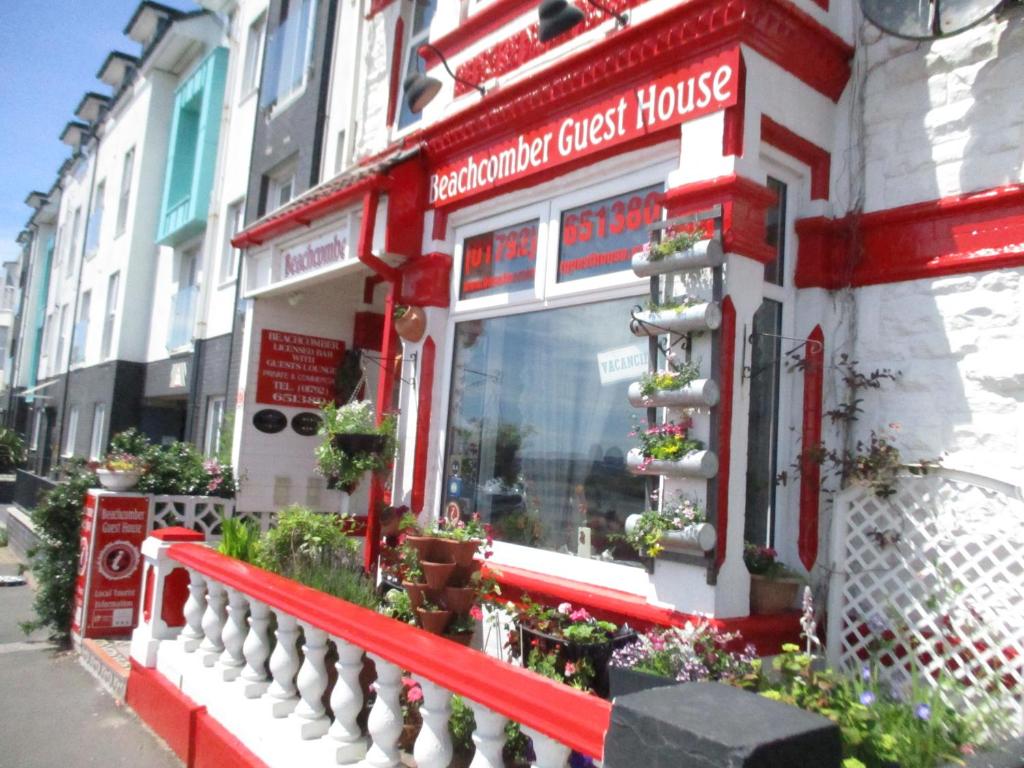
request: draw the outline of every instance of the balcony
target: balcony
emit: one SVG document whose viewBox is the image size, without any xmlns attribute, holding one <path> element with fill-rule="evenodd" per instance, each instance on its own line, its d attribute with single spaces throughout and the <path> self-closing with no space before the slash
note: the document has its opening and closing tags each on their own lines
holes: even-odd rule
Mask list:
<svg viewBox="0 0 1024 768">
<path fill-rule="evenodd" d="M 184 287 L 177 292 L 172 299 L 172 311 L 166 344 L 168 350 L 175 350 L 190 344 L 192 340 L 199 289 L 196 285 Z"/>
</svg>

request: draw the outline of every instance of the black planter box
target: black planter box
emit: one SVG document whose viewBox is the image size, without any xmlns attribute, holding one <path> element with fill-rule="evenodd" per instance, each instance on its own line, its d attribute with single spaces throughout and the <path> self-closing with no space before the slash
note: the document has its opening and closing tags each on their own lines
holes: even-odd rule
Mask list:
<svg viewBox="0 0 1024 768">
<path fill-rule="evenodd" d="M 347 454 L 360 453 L 382 453 L 386 447 L 387 437 L 383 435 L 368 433 L 351 433 L 332 436 L 332 443 L 335 448 Z"/>
<path fill-rule="evenodd" d="M 675 679 L 615 666 L 609 666 L 608 671 L 610 699 L 616 697 L 660 687 L 680 684 Z"/>
<path fill-rule="evenodd" d="M 581 659 L 587 659 L 595 670 L 594 691 L 603 698 L 609 698 L 609 661 L 614 651 L 633 641 L 637 634 L 628 628 L 621 628 L 617 634 L 606 642 L 584 645 L 553 636 L 532 628 L 520 626 L 520 651 L 524 664 L 535 639 L 539 648 L 546 653 L 556 650 L 561 660 L 575 662 Z"/>
</svg>

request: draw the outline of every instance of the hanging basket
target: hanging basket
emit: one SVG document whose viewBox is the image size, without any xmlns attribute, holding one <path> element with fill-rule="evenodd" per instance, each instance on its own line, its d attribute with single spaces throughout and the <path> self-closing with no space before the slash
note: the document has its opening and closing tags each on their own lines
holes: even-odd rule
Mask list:
<svg viewBox="0 0 1024 768">
<path fill-rule="evenodd" d="M 711 267 L 717 267 L 723 264 L 725 260 L 724 254 L 721 244 L 718 240 L 704 240 L 683 251 L 677 251 L 660 259 L 652 260 L 642 251 L 635 253 L 632 257 L 632 269 L 637 276 L 648 277 L 672 272 L 691 271 Z"/>
<path fill-rule="evenodd" d="M 641 384 L 637 382 L 632 383 L 628 390 L 628 398 L 631 405 L 638 408 L 660 407 L 679 408 L 701 408 L 712 407 L 718 404 L 720 396 L 720 390 L 718 385 L 713 379 L 696 379 L 680 389 L 668 390 L 657 390 L 649 395 L 642 395 Z"/>
<path fill-rule="evenodd" d="M 387 436 L 374 433 L 346 433 L 334 435 L 331 439 L 333 446 L 338 450 L 349 455 L 357 453 L 373 453 L 380 454 L 384 452 L 387 444 Z"/>
<path fill-rule="evenodd" d="M 717 535 L 714 526 L 705 522 L 691 524 L 680 529 L 665 531 L 659 540 L 659 544 L 664 551 L 685 553 L 702 553 L 714 549 L 717 541 Z M 632 532 L 641 516 L 638 513 L 627 517 L 625 524 L 626 533 Z"/>
<path fill-rule="evenodd" d="M 396 332 L 402 339 L 411 343 L 419 342 L 423 338 L 426 327 L 426 315 L 424 309 L 419 307 L 412 306 L 407 308 L 406 312 L 401 317 L 394 319 L 393 324 Z"/>
<path fill-rule="evenodd" d="M 636 336 L 655 336 L 671 333 L 679 334 L 717 329 L 721 326 L 722 314 L 720 306 L 717 302 L 706 302 L 675 310 L 647 311 L 635 312 L 630 325 L 631 332 Z"/>
<path fill-rule="evenodd" d="M 707 450 L 694 451 L 677 460 L 646 460 L 638 449 L 632 449 L 627 454 L 626 460 L 627 468 L 632 474 L 647 476 L 686 477 L 710 479 L 717 475 L 719 466 L 718 457 L 713 451 Z"/>
</svg>

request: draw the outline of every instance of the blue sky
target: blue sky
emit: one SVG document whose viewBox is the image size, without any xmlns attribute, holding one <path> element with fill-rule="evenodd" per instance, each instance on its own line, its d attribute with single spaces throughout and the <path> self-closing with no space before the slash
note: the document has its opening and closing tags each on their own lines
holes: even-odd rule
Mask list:
<svg viewBox="0 0 1024 768">
<path fill-rule="evenodd" d="M 0 21 L 0 169 L 0 262 L 15 258 L 18 247 L 14 241 L 32 211 L 22 202 L 31 190 L 49 191 L 59 167 L 71 150 L 57 138 L 86 90 L 109 93 L 109 88 L 94 77 L 109 50 L 118 49 L 136 55 L 139 46 L 121 33 L 138 4 L 138 0 L 3 0 Z M 190 0 L 163 0 L 164 4 L 184 9 L 196 8 Z"/>
</svg>

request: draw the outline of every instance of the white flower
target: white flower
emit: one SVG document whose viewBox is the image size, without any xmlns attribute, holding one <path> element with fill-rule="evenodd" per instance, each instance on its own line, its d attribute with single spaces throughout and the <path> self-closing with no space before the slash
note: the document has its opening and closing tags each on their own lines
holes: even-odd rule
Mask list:
<svg viewBox="0 0 1024 768">
<path fill-rule="evenodd" d="M 557 606 L 557 610 L 560 614 L 567 615 L 572 611 L 572 607 L 570 603 L 566 602 L 562 602 Z"/>
</svg>

